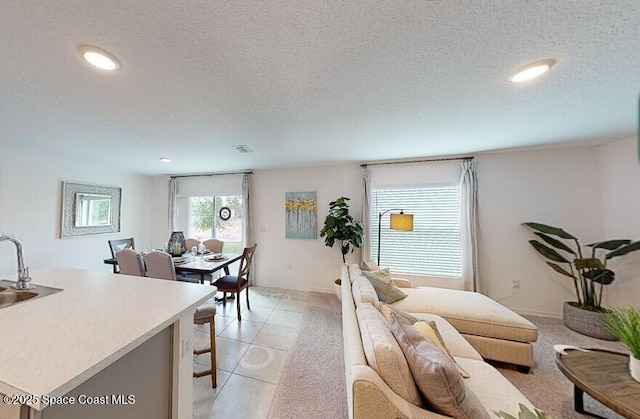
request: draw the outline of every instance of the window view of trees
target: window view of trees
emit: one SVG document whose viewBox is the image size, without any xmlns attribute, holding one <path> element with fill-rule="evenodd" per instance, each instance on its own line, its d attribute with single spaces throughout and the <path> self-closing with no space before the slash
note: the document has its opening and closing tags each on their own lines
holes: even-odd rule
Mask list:
<svg viewBox="0 0 640 419">
<path fill-rule="evenodd" d="M 242 249 L 242 196 L 218 196 L 214 197 L 193 197 L 189 198 L 190 215 L 188 236 L 202 241 L 211 238 L 216 238 L 224 242 L 224 251 L 231 253 L 239 253 Z M 219 212 L 222 207 L 230 208 L 231 216 L 228 220 L 221 220 Z"/>
</svg>

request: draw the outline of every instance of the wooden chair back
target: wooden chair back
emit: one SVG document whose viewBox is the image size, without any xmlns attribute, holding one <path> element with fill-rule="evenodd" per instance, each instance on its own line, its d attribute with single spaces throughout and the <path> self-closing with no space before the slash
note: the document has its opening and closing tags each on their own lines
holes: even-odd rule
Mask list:
<svg viewBox="0 0 640 419">
<path fill-rule="evenodd" d="M 248 247 L 244 249 L 242 257 L 240 260 L 240 265 L 237 278 L 238 278 L 238 284 L 240 288 L 244 278 L 248 284 L 249 279 L 249 275 L 252 263 L 253 256 L 256 250 L 257 244 L 255 244 L 251 247 Z"/>
<path fill-rule="evenodd" d="M 120 251 L 124 249 L 130 249 L 135 250 L 134 242 L 134 238 L 125 238 L 127 239 L 108 240 L 109 247 L 111 252 L 112 258 L 116 258 L 116 254 Z"/>
</svg>

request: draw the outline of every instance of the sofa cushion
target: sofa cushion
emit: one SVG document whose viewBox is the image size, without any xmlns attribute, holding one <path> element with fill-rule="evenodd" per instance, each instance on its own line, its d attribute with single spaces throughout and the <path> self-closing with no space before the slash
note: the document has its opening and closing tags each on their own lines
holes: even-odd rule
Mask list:
<svg viewBox="0 0 640 419">
<path fill-rule="evenodd" d="M 372 284 L 377 294 L 380 301 L 390 304 L 407 297 L 407 295 L 400 290 L 391 280 L 388 268 L 384 268 L 377 271 L 363 271 L 362 273 Z"/>
<path fill-rule="evenodd" d="M 517 413 L 519 409 L 518 403 L 522 403 L 531 409 L 535 408 L 520 391 L 510 382 L 494 367 L 487 363 L 482 361 L 459 357 L 455 360 L 469 372 L 470 378 L 464 380 L 465 385 L 470 388 L 488 411 L 498 411 L 502 410 L 517 417 Z"/>
<path fill-rule="evenodd" d="M 470 419 L 489 418 L 489 415 L 473 392 L 466 387 L 455 366 L 449 357 L 422 335 L 402 317 L 391 314 L 390 328 L 405 355 L 412 374 L 421 393 L 428 402 L 431 408 L 438 413 L 457 418 Z"/>
<path fill-rule="evenodd" d="M 438 314 L 446 319 L 461 333 L 524 342 L 534 342 L 537 338 L 537 328 L 533 323 L 499 303 L 480 293 L 465 291 L 431 287 L 418 287 L 420 288 L 403 289 L 408 297 L 393 303 L 393 306 L 412 313 L 418 313 L 422 312 Z"/>
<path fill-rule="evenodd" d="M 367 364 L 377 372 L 384 381 L 396 394 L 417 406 L 421 406 L 421 398 L 404 355 L 381 313 L 369 303 L 359 303 L 356 309 L 356 314 Z"/>
<path fill-rule="evenodd" d="M 380 304 L 377 294 L 375 290 L 369 281 L 364 276 L 358 276 L 354 281 L 352 285 L 352 292 L 354 303 L 371 303 L 374 307 L 379 308 Z"/>
</svg>

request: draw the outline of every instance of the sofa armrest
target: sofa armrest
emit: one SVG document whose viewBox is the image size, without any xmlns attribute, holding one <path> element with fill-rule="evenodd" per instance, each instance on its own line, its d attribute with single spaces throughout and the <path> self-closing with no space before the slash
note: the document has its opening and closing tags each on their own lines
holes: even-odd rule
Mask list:
<svg viewBox="0 0 640 419">
<path fill-rule="evenodd" d="M 422 408 L 413 404 L 394 393 L 380 377 L 371 367 L 362 365 L 354 365 L 352 368 L 352 377 L 353 411 L 351 416 L 355 419 L 365 419 L 375 417 L 426 419 L 445 419 L 447 417 Z"/>
<path fill-rule="evenodd" d="M 402 278 L 392 277 L 391 279 L 392 281 L 397 287 L 402 288 L 412 288 L 412 285 L 410 281 L 406 279 Z"/>
</svg>

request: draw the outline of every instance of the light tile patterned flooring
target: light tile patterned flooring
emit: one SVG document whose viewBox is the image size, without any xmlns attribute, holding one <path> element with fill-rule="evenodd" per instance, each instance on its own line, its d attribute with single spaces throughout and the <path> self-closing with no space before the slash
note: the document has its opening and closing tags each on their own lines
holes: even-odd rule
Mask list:
<svg viewBox="0 0 640 419">
<path fill-rule="evenodd" d="M 252 286 L 249 291 L 250 310 L 246 310 L 246 299 L 245 292 L 241 293 L 241 321 L 237 321 L 236 300 L 230 300 L 225 304 L 217 303 L 216 323 L 217 367 L 217 389 L 211 388 L 211 376 L 193 379 L 193 417 L 199 419 L 228 417 L 239 418 L 262 418 L 266 417 L 288 356 L 288 351 L 296 339 L 302 316 L 310 296 L 307 292 Z M 194 349 L 209 346 L 209 325 L 194 325 Z M 210 365 L 210 355 L 206 353 L 194 357 L 194 371 L 206 370 Z"/>
</svg>

